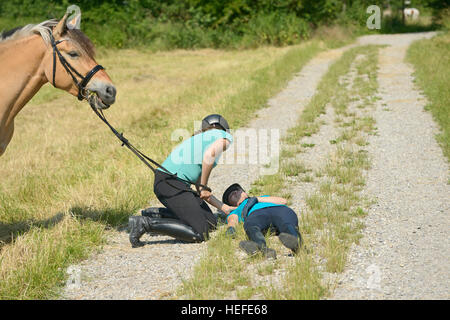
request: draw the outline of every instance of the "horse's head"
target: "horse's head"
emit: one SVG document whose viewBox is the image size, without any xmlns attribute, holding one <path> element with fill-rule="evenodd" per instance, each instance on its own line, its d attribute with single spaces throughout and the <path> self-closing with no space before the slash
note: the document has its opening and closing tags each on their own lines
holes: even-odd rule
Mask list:
<svg viewBox="0 0 450 320">
<path fill-rule="evenodd" d="M 51 46 L 49 46 L 44 58 L 43 65 L 44 71 L 48 81 L 56 87 L 66 91 L 79 98 L 87 98 L 88 93 L 95 93 L 94 100 L 96 108 L 101 109 L 105 109 L 115 102 L 116 93 L 116 89 L 108 75 L 103 68 L 96 68 L 97 64 L 94 58 L 95 51 L 94 46 L 88 37 L 78 29 L 70 27 L 76 26 L 78 17 L 71 21 L 67 21 L 67 13 L 53 29 L 51 36 Z M 86 78 L 87 82 L 82 80 Z"/>
</svg>

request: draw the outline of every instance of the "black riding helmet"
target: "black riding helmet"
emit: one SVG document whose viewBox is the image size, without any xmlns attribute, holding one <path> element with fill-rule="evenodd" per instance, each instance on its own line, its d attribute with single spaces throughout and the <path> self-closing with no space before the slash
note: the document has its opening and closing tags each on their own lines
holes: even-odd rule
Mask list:
<svg viewBox="0 0 450 320">
<path fill-rule="evenodd" d="M 231 205 L 228 198 L 232 192 L 236 190 L 240 190 L 245 191 L 238 183 L 234 183 L 227 188 L 223 194 L 222 198 L 222 202 L 226 204 L 231 206 Z"/>
<path fill-rule="evenodd" d="M 217 114 L 212 114 L 205 117 L 202 121 L 202 131 L 207 129 L 211 127 L 211 126 L 218 125 L 225 131 L 229 131 L 230 129 L 227 121 L 221 115 Z"/>
</svg>

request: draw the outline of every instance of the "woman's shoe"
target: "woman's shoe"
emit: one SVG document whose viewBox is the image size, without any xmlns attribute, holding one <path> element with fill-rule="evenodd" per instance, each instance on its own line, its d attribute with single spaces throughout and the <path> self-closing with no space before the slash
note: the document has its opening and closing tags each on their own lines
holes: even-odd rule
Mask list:
<svg viewBox="0 0 450 320">
<path fill-rule="evenodd" d="M 133 216 L 129 218 L 129 240 L 132 246 L 132 248 L 136 248 L 144 246 L 144 243 L 140 241 L 141 236 L 146 232 L 146 230 L 144 222 L 143 217 L 137 216 Z"/>
</svg>

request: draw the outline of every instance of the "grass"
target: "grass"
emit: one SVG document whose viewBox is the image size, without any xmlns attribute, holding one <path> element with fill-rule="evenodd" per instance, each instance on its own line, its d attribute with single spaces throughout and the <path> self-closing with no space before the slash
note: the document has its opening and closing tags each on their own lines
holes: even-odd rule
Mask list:
<svg viewBox="0 0 450 320">
<path fill-rule="evenodd" d="M 364 201 L 358 194 L 364 184 L 364 171 L 370 168 L 367 153 L 357 147 L 357 140 L 365 139 L 363 133 L 369 132 L 368 125 L 373 130 L 373 121 L 369 121 L 367 117 L 358 117 L 353 113 L 348 113 L 342 102 L 346 101 L 346 106 L 352 100 L 350 96 L 372 97 L 377 89 L 376 76 L 377 54 L 377 48 L 372 46 L 360 47 L 348 52 L 348 57 L 343 56 L 342 61 L 348 66 L 349 60 L 355 61 L 357 55 L 364 55 L 365 59 L 355 63 L 357 72 L 350 94 L 350 90 L 339 90 L 332 103 L 337 114 L 346 112 L 352 126 L 344 127 L 341 136 L 335 142 L 337 146 L 336 152 L 333 153 L 319 175 L 322 178 L 316 191 L 305 199 L 308 209 L 301 222 L 301 228 L 304 232 L 305 237 L 309 237 L 310 243 L 316 253 L 325 264 L 325 270 L 329 273 L 338 273 L 343 271 L 346 262 L 348 250 L 352 242 L 357 242 L 359 238 L 359 231 L 362 227 L 361 223 L 352 218 L 364 216 L 364 211 L 360 206 Z"/>
<path fill-rule="evenodd" d="M 450 78 L 450 59 L 449 55 L 450 49 L 450 34 L 448 31 L 431 39 L 417 41 L 412 44 L 408 50 L 407 57 L 407 61 L 413 64 L 415 69 L 414 75 L 417 86 L 423 91 L 428 101 L 425 109 L 431 112 L 435 121 L 439 124 L 441 131 L 436 137 L 443 150 L 445 156 L 450 162 L 450 92 L 449 88 Z"/>
<path fill-rule="evenodd" d="M 245 267 L 244 262 L 234 258 L 234 253 L 236 249 L 236 243 L 231 238 L 227 237 L 222 233 L 216 233 L 214 238 L 209 241 L 206 256 L 202 258 L 195 268 L 195 273 L 202 276 L 196 277 L 196 281 L 183 281 L 182 291 L 179 292 L 180 295 L 186 295 L 195 299 L 210 299 L 214 297 L 218 299 L 224 299 L 227 293 L 237 287 L 248 287 L 250 283 L 248 276 L 244 273 Z M 238 236 L 243 237 L 244 229 L 241 225 L 237 230 Z"/>
<path fill-rule="evenodd" d="M 17 117 L 15 136 L 1 160 L 0 177 L 0 299 L 45 299 L 54 297 L 66 278 L 65 267 L 84 258 L 102 246 L 108 233 L 125 224 L 129 216 L 153 201 L 153 174 L 119 143 L 106 126 L 102 125 L 87 105 L 46 84 Z M 255 110 L 265 106 L 267 99 L 280 90 L 286 83 L 308 60 L 325 47 L 322 42 L 312 41 L 295 46 L 281 48 L 267 47 L 252 50 L 238 51 L 211 50 L 158 52 L 130 50 L 107 50 L 100 47 L 97 61 L 106 67 L 118 90 L 117 103 L 105 112 L 110 122 L 141 150 L 160 163 L 179 141 L 170 137 L 176 129 L 186 129 L 193 133 L 193 123 L 210 113 L 222 113 L 233 129 L 245 124 Z M 235 280 L 234 285 L 245 284 L 245 278 Z"/>
<path fill-rule="evenodd" d="M 92 248 L 103 243 L 103 237 L 104 227 L 94 223 L 86 223 L 70 217 L 66 215 L 54 228 L 47 228 L 36 226 L 27 231 L 26 235 L 18 236 L 14 241 L 13 248 L 4 248 L 1 253 L 0 275 L 2 273 L 2 299 L 16 299 L 20 298 L 33 299 L 51 298 L 57 296 L 56 284 L 64 285 L 65 277 L 65 271 L 61 271 L 61 267 L 86 257 L 89 252 L 88 248 Z M 3 289 L 8 287 L 8 291 Z"/>
<path fill-rule="evenodd" d="M 357 54 L 357 50 L 349 50 L 343 54 L 338 63 L 334 63 L 330 68 L 319 84 L 317 90 L 320 94 L 315 94 L 308 105 L 304 110 L 299 120 L 298 124 L 294 127 L 289 129 L 288 133 L 284 139 L 286 143 L 294 145 L 303 137 L 310 136 L 318 131 L 320 127 L 320 123 L 315 121 L 319 116 L 319 115 L 324 113 L 327 105 L 335 95 L 335 90 L 344 90 L 345 84 L 338 81 L 339 77 L 347 73 L 353 60 L 354 60 Z M 339 96 L 335 103 L 336 106 L 345 106 L 348 101 L 344 101 L 347 96 Z"/>
<path fill-rule="evenodd" d="M 338 145 L 337 152 L 331 155 L 328 164 L 315 175 L 321 177 L 318 190 L 305 199 L 309 210 L 304 213 L 300 222 L 300 227 L 306 250 L 301 250 L 293 260 L 286 265 L 266 261 L 260 257 L 243 259 L 235 256 L 239 241 L 247 239 L 241 225 L 236 239 L 227 239 L 223 236 L 224 230 L 217 232 L 217 236 L 209 241 L 207 254 L 195 268 L 193 277 L 180 288 L 179 295 L 192 299 L 227 299 L 237 297 L 248 299 L 252 298 L 275 299 L 320 299 L 327 295 L 332 285 L 324 280 L 324 271 L 331 273 L 342 272 L 351 243 L 358 241 L 362 224 L 356 219 L 365 216 L 364 201 L 358 194 L 364 184 L 363 172 L 369 167 L 369 160 L 366 153 L 355 147 L 357 139 L 363 139 L 364 128 L 374 123 L 364 118 L 360 119 L 353 113 L 349 113 L 352 125 L 347 129 L 353 131 L 349 139 L 336 141 Z M 319 84 L 317 92 L 305 108 L 296 126 L 289 130 L 285 140 L 288 144 L 281 153 L 281 169 L 277 174 L 260 176 L 253 184 L 250 193 L 255 195 L 264 194 L 292 197 L 286 190 L 288 177 L 308 182 L 314 181 L 307 168 L 294 157 L 300 151 L 298 145 L 301 138 L 317 132 L 321 124 L 317 119 L 327 104 L 344 113 L 351 98 L 351 93 L 366 98 L 371 98 L 377 90 L 376 79 L 377 47 L 367 46 L 349 50 L 330 68 Z M 351 66 L 359 54 L 366 57 L 356 65 L 358 74 L 352 92 L 338 80 L 349 72 Z M 280 286 L 272 285 L 268 279 L 283 268 L 285 275 Z M 281 248 L 275 237 L 267 237 L 268 247 Z M 223 242 L 231 246 L 219 256 L 216 255 Z M 253 274 L 255 270 L 264 280 L 249 279 L 249 274 Z M 226 280 L 236 278 L 243 282 L 237 283 Z M 314 148 L 314 144 L 302 147 Z M 224 284 L 216 283 L 219 278 Z M 369 108 L 372 102 L 364 107 Z"/>
</svg>

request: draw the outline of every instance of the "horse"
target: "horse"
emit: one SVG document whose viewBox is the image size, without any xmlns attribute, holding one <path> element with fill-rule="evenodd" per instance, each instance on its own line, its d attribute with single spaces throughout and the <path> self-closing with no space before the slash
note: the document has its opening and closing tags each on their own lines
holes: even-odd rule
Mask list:
<svg viewBox="0 0 450 320">
<path fill-rule="evenodd" d="M 80 100 L 87 100 L 97 109 L 107 109 L 115 102 L 116 94 L 116 89 L 104 68 L 96 63 L 94 46 L 88 37 L 80 30 L 75 28 L 79 23 L 79 16 L 69 20 L 67 12 L 61 20 L 51 19 L 38 24 L 30 24 L 23 27 L 19 27 L 0 34 L 0 156 L 3 155 L 14 133 L 14 120 L 16 116 L 28 102 L 40 89 L 43 85 L 49 82 L 56 88 L 66 91 Z"/>
</svg>

